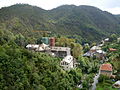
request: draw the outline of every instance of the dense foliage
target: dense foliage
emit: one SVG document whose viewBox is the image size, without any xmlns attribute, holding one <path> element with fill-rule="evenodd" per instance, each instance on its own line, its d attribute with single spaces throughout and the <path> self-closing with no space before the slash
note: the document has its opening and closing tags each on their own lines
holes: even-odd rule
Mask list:
<svg viewBox="0 0 120 90">
<path fill-rule="evenodd" d="M 18 34 L 19 35 L 15 35 L 7 31 L 1 30 L 0 31 L 0 89 L 3 90 L 47 90 L 70 90 L 76 86 L 81 79 L 82 73 L 82 71 L 78 68 L 69 71 L 65 71 L 61 68 L 59 64 L 61 60 L 60 58 L 50 57 L 52 56 L 43 53 L 31 51 L 26 50 L 23 46 L 24 46 L 25 40 L 23 36 Z M 5 34 L 7 33 L 8 35 Z"/>
<path fill-rule="evenodd" d="M 1 66 L 0 73 L 0 81 L 1 79 L 0 85 L 0 89 L 7 90 L 7 89 L 14 90 L 18 89 L 17 90 L 21 89 L 30 90 L 36 89 L 39 90 L 51 90 L 55 89 L 60 90 L 71 90 L 77 86 L 81 81 L 84 78 L 83 87 L 85 89 L 92 86 L 91 85 L 93 82 L 94 73 L 96 73 L 98 68 L 99 64 L 96 60 L 94 61 L 91 59 L 82 57 L 83 50 L 81 45 L 77 43 L 74 42 L 77 42 L 73 39 L 68 38 L 64 37 L 57 38 L 56 43 L 57 45 L 62 46 L 67 46 L 71 47 L 73 56 L 77 58 L 78 66 L 77 68 L 72 69 L 69 71 L 65 71 L 59 66 L 61 59 L 59 58 L 52 57 L 46 54 L 38 52 L 30 51 L 27 50 L 23 47 L 29 42 L 30 42 L 29 38 L 25 38 L 22 34 L 14 34 L 9 31 L 5 30 L 0 30 L 0 68 Z M 85 75 L 85 79 L 84 77 Z"/>
<path fill-rule="evenodd" d="M 98 80 L 99 82 L 99 84 L 98 84 L 96 89 L 99 90 L 119 90 L 117 89 L 112 87 L 112 85 L 116 82 L 106 76 L 102 75 L 101 74 Z"/>
</svg>

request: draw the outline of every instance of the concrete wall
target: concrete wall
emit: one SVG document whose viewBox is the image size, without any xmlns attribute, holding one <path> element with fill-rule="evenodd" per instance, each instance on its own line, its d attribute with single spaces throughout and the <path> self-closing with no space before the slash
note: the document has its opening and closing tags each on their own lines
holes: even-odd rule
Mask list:
<svg viewBox="0 0 120 90">
<path fill-rule="evenodd" d="M 110 71 L 100 70 L 100 74 L 108 76 L 111 76 L 112 75 L 112 71 Z"/>
</svg>

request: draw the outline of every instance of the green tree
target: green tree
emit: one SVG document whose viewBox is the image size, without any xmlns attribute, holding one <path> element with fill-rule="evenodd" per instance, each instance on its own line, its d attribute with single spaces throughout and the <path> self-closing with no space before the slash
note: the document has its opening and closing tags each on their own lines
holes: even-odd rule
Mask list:
<svg viewBox="0 0 120 90">
<path fill-rule="evenodd" d="M 75 58 L 79 58 L 77 57 L 83 54 L 83 49 L 82 51 L 83 47 L 79 44 L 75 44 L 74 48 L 72 49 L 72 53 Z"/>
</svg>

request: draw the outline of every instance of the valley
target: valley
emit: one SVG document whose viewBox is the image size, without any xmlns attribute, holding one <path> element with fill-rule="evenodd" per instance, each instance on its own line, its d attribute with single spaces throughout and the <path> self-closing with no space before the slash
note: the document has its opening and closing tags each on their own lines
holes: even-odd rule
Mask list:
<svg viewBox="0 0 120 90">
<path fill-rule="evenodd" d="M 83 5 L 79 6 L 71 5 L 66 5 L 60 6 L 51 10 L 45 10 L 36 6 L 32 6 L 27 4 L 16 4 L 8 7 L 4 7 L 0 9 L 0 81 L 1 79 L 0 86 L 0 90 L 118 90 L 120 87 L 119 83 L 120 79 L 120 36 L 120 19 L 119 15 L 114 15 L 108 12 L 104 11 L 92 6 L 87 6 Z"/>
</svg>

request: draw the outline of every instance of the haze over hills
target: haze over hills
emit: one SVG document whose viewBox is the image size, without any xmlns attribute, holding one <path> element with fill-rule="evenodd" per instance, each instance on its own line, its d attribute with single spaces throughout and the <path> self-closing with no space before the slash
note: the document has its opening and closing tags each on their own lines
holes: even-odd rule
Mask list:
<svg viewBox="0 0 120 90">
<path fill-rule="evenodd" d="M 16 34 L 19 33 L 23 34 L 25 36 L 33 37 L 37 38 L 39 37 L 38 33 L 37 35 L 33 32 L 31 31 L 36 30 L 42 30 L 53 31 L 51 32 L 57 35 L 57 34 L 64 35 L 69 35 L 70 37 L 77 36 L 80 40 L 82 37 L 82 40 L 91 40 L 95 41 L 100 40 L 105 37 L 107 37 L 111 34 L 113 33 L 120 34 L 120 17 L 99 9 L 95 7 L 89 6 L 81 6 L 69 5 L 65 5 L 55 8 L 51 10 L 45 10 L 38 7 L 24 4 L 17 4 L 9 7 L 5 7 L 1 9 L 0 10 L 0 29 L 6 30 L 6 29 Z"/>
</svg>

